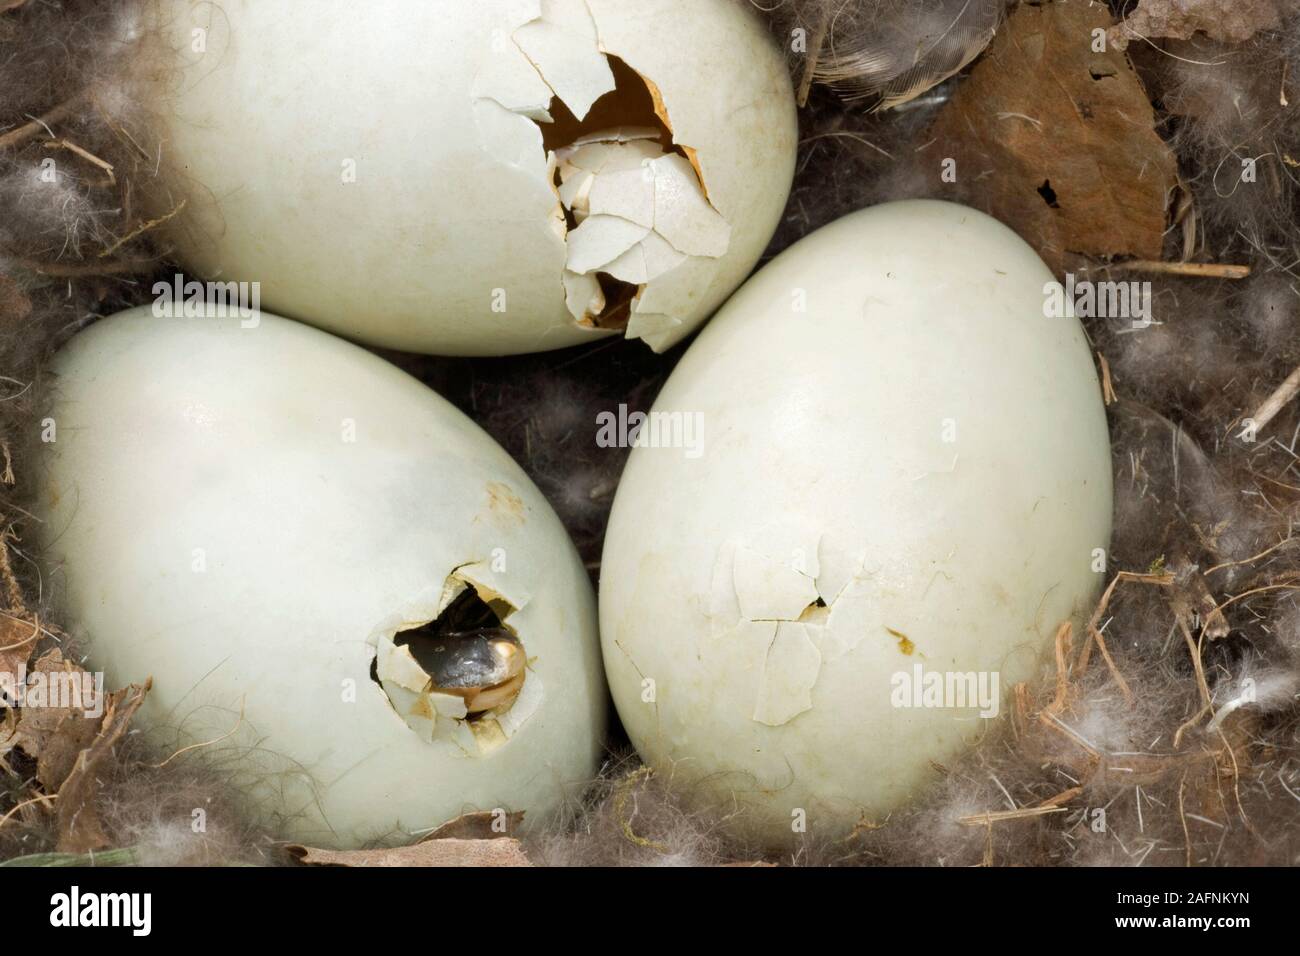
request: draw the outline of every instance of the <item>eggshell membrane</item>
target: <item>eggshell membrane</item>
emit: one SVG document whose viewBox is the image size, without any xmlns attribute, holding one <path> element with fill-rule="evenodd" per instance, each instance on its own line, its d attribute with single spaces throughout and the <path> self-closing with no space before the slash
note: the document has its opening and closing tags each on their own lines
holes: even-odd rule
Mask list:
<svg viewBox="0 0 1300 956">
<path fill-rule="evenodd" d="M 556 516 L 522 470 L 468 418 L 424 386 L 367 351 L 297 323 L 264 313 L 258 319 L 158 318 L 140 307 L 81 331 L 57 357 L 56 439 L 43 459 L 43 545 L 60 572 L 54 583 L 76 632 L 89 639 L 90 667 L 104 670 L 110 687 L 154 678 L 138 724 L 179 746 L 216 741 L 197 751 L 242 782 L 260 814 L 291 838 L 326 846 L 355 846 L 371 840 L 399 842 L 470 809 L 523 809 L 541 819 L 557 807 L 565 787 L 591 778 L 603 738 L 606 700 L 598 653 L 594 599 L 585 571 Z M 516 608 L 504 621 L 522 640 L 529 662 L 522 693 L 480 746 L 465 723 L 446 719 L 433 739 L 421 739 L 370 675 L 378 641 L 435 617 L 456 587 L 472 580 L 483 597 L 501 597 Z"/>
<path fill-rule="evenodd" d="M 743 809 L 733 825 L 770 844 L 789 843 L 802 819 L 812 835 L 840 834 L 864 817 L 878 822 L 937 778 L 933 763 L 947 762 L 987 726 L 975 707 L 894 707 L 897 673 L 997 673 L 1003 706 L 1013 684 L 1030 677 L 1060 624 L 1089 612 L 1100 583 L 1095 550 L 1108 548 L 1112 492 L 1107 425 L 1090 351 L 1077 319 L 1044 317 L 1045 285 L 1055 280 L 1036 254 L 1007 228 L 977 211 L 936 201 L 883 204 L 839 219 L 786 250 L 738 291 L 681 359 L 652 410 L 702 415 L 703 448 L 634 447 L 618 489 L 603 554 L 600 588 L 602 646 L 608 679 L 623 724 L 643 757 L 685 789 Z"/>
<path fill-rule="evenodd" d="M 167 214 L 186 204 L 160 227 L 189 269 L 204 277 L 261 283 L 262 305 L 369 344 L 439 354 L 488 355 L 555 349 L 612 333 L 577 322 L 565 300 L 565 226 L 540 128 L 555 92 L 580 117 L 601 87 L 605 53 L 619 58 L 648 81 L 675 136 L 701 174 L 708 199 L 730 226 L 730 242 L 721 257 L 693 256 L 642 287 L 625 332 L 663 350 L 705 319 L 750 272 L 779 221 L 793 173 L 797 127 L 792 92 L 781 55 L 753 12 L 728 0 L 439 0 L 425 3 L 379 0 L 361 10 L 346 0 L 283 0 L 276 2 L 152 0 L 163 69 L 153 105 L 164 142 L 163 168 L 172 186 Z M 344 182 L 344 162 L 353 164 L 354 181 Z"/>
</svg>

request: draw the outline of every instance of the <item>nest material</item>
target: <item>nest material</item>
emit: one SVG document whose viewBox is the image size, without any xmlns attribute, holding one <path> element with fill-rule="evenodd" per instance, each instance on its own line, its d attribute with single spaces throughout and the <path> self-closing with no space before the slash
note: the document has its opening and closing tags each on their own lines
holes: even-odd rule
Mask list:
<svg viewBox="0 0 1300 956">
<path fill-rule="evenodd" d="M 1300 863 L 1300 544 L 1293 528 L 1300 513 L 1300 214 L 1300 117 L 1290 83 L 1300 52 L 1300 14 L 1291 0 L 1236 0 L 1232 36 L 1204 33 L 1214 18 L 1171 22 L 1162 0 L 1142 0 L 1127 27 L 1097 5 L 1070 0 L 1017 4 L 980 60 L 960 75 L 974 36 L 908 32 L 898 4 L 804 0 L 769 10 L 780 43 L 797 24 L 813 42 L 791 62 L 808 95 L 795 191 L 769 255 L 847 211 L 888 199 L 923 195 L 962 201 L 999 215 L 1060 269 L 1091 279 L 1150 282 L 1146 324 L 1111 316 L 1085 316 L 1110 410 L 1116 479 L 1116 526 L 1103 597 L 1082 631 L 1062 626 L 1041 679 L 1015 688 L 1011 714 L 951 766 L 935 766 L 931 791 L 886 819 L 865 819 L 840 843 L 811 839 L 777 859 L 727 837 L 732 808 L 711 806 L 640 765 L 624 746 L 562 819 L 527 829 L 474 815 L 409 850 L 343 858 L 277 844 L 248 823 L 237 792 L 202 748 L 154 753 L 126 733 L 144 687 L 106 691 L 102 718 L 4 710 L 0 851 L 29 863 L 239 862 L 376 863 L 439 861 L 681 865 L 760 861 L 833 864 L 1205 864 Z M 0 651 L 7 667 L 77 669 L 78 654 L 50 610 L 49 569 L 27 547 L 47 356 L 95 318 L 146 300 L 151 278 L 168 267 L 153 218 L 140 215 L 161 156 L 135 101 L 128 65 L 139 37 L 130 1 L 7 2 L 0 4 L 0 441 L 3 456 Z M 609 341 L 564 353 L 497 360 L 441 360 L 386 354 L 463 408 L 519 459 L 559 511 L 593 572 L 623 451 L 596 448 L 586 436 L 597 413 L 622 403 L 647 409 L 673 362 L 632 344 Z M 1036 81 L 1022 41 L 1032 33 L 1050 44 L 1085 18 L 1098 18 L 1123 47 L 1058 70 L 1068 104 L 1091 103 L 1095 83 L 1147 116 L 1128 124 L 1041 112 L 1058 106 L 1014 103 Z M 843 81 L 824 55 L 911 49 L 880 75 L 858 69 L 848 86 L 885 109 L 863 110 L 813 81 Z M 1118 197 L 1069 158 L 1082 153 L 1126 162 L 1143 154 L 1160 173 Z M 1008 122 L 1048 129 L 1045 136 L 997 137 Z M 1084 218 L 1092 203 L 1107 203 L 1109 231 Z M 943 158 L 957 158 L 957 178 L 945 178 Z"/>
</svg>

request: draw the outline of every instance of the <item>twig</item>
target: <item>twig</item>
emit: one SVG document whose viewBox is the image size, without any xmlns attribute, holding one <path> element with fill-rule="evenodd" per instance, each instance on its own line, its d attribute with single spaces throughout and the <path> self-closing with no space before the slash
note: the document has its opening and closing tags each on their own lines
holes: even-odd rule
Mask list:
<svg viewBox="0 0 1300 956">
<path fill-rule="evenodd" d="M 20 615 L 24 614 L 27 610 L 23 596 L 22 589 L 17 580 L 10 558 L 9 540 L 14 536 L 11 529 L 0 533 L 0 585 L 3 585 L 6 599 L 10 610 Z"/>
<path fill-rule="evenodd" d="M 1266 549 L 1250 557 L 1236 561 L 1224 562 L 1207 569 L 1203 574 L 1208 575 L 1220 570 L 1252 563 L 1266 556 L 1276 550 L 1294 541 L 1295 537 L 1288 537 Z"/>
<path fill-rule="evenodd" d="M 107 181 L 98 185 L 108 186 L 117 184 L 113 165 L 86 150 L 75 143 L 65 138 L 61 138 L 44 143 L 44 149 L 65 149 L 84 159 L 107 173 Z"/>
<path fill-rule="evenodd" d="M 1048 798 L 1040 803 L 1038 807 L 1058 807 L 1065 803 L 1069 802 L 1082 794 L 1084 787 L 1080 785 L 1068 789 L 1052 797 Z"/>
<path fill-rule="evenodd" d="M 1108 406 L 1117 402 L 1117 395 L 1114 389 L 1109 364 L 1104 354 L 1098 351 L 1097 356 L 1100 364 L 1102 383 L 1102 390 L 1104 405 Z"/>
<path fill-rule="evenodd" d="M 1131 689 L 1111 656 L 1100 630 L 1094 629 L 1092 637 L 1113 677 L 1118 684 L 1124 698 L 1127 703 L 1131 704 L 1135 700 Z"/>
<path fill-rule="evenodd" d="M 1053 714 L 1058 713 L 1064 708 L 1069 687 L 1068 676 L 1069 667 L 1067 661 L 1071 642 L 1072 624 L 1068 619 L 1058 629 L 1054 642 L 1056 661 L 1056 691 L 1054 697 L 1045 710 Z"/>
<path fill-rule="evenodd" d="M 1211 278 L 1240 279 L 1248 277 L 1251 273 L 1251 266 L 1247 265 L 1154 260 L 1129 260 L 1110 264 L 1110 268 L 1122 271 L 1133 271 L 1160 274 L 1169 274 Z"/>
<path fill-rule="evenodd" d="M 1074 673 L 1077 677 L 1087 669 L 1089 660 L 1092 656 L 1092 645 L 1096 644 L 1101 650 L 1102 656 L 1125 691 L 1126 700 L 1133 700 L 1128 685 L 1114 665 L 1098 627 L 1101 622 L 1101 615 L 1105 614 L 1116 585 L 1121 581 L 1133 581 L 1137 584 L 1155 584 L 1165 589 L 1174 583 L 1174 575 L 1167 571 L 1162 574 L 1141 574 L 1135 571 L 1119 571 L 1110 582 L 1088 621 L 1088 640 L 1074 665 Z"/>
<path fill-rule="evenodd" d="M 76 264 L 44 263 L 23 259 L 17 260 L 18 264 L 25 269 L 45 275 L 60 278 L 74 278 L 87 276 L 110 275 L 145 271 L 155 265 L 151 259 L 125 259 L 101 263 L 82 263 Z"/>
<path fill-rule="evenodd" d="M 1178 625 L 1183 634 L 1191 657 L 1198 686 L 1204 707 L 1212 710 L 1212 696 L 1209 690 L 1201 657 L 1201 649 L 1198 643 L 1192 636 L 1190 629 L 1183 617 L 1179 616 L 1177 620 Z"/>
<path fill-rule="evenodd" d="M 1257 409 L 1249 418 L 1254 424 L 1253 430 L 1256 434 L 1270 423 L 1277 414 L 1300 393 L 1300 366 L 1298 366 Z"/>
<path fill-rule="evenodd" d="M 1181 740 L 1184 733 L 1189 729 L 1199 723 L 1204 716 L 1212 711 L 1212 707 L 1208 704 L 1203 704 L 1201 708 L 1179 727 L 1175 733 L 1173 739 L 1173 746 L 1176 751 L 1181 745 Z"/>
<path fill-rule="evenodd" d="M 1051 805 L 1042 805 L 1034 807 L 1029 807 L 1010 810 L 979 813 L 961 817 L 956 821 L 965 826 L 985 826 L 1001 821 L 1043 816 L 1056 813 L 1066 812 L 1068 808 Z"/>
<path fill-rule="evenodd" d="M 1184 792 L 1186 777 L 1185 772 L 1180 781 L 1178 793 L 1178 800 L 1179 814 L 1185 839 L 1186 861 L 1186 866 L 1191 867 L 1192 863 L 1192 855 L 1190 841 L 1190 835 L 1186 820 L 1184 804 Z"/>
<path fill-rule="evenodd" d="M 1234 788 L 1234 796 L 1237 803 L 1239 814 L 1247 829 L 1254 833 L 1258 834 L 1246 813 L 1240 794 L 1240 770 L 1234 749 L 1223 732 L 1220 726 L 1217 731 L 1225 746 L 1232 763 L 1232 772 Z"/>
<path fill-rule="evenodd" d="M 829 8 L 823 8 L 811 35 L 806 53 L 806 59 L 797 94 L 796 100 L 797 106 L 802 107 L 806 105 L 824 42 L 829 16 Z"/>
<path fill-rule="evenodd" d="M 38 795 L 17 804 L 0 819 L 0 828 L 2 828 L 17 811 L 33 803 L 44 801 L 51 801 L 57 798 L 57 795 L 38 794 Z"/>
<path fill-rule="evenodd" d="M 124 245 L 145 232 L 172 219 L 184 209 L 187 203 L 187 199 L 182 199 L 178 205 L 169 212 L 160 217 L 144 222 L 104 250 L 99 253 L 99 258 L 104 258 L 112 254 Z"/>
<path fill-rule="evenodd" d="M 49 131 L 49 126 L 61 120 L 76 108 L 85 95 L 83 91 L 39 117 L 0 136 L 0 150 L 13 148 L 42 130 Z"/>
<path fill-rule="evenodd" d="M 632 791 L 640 780 L 648 779 L 653 774 L 650 768 L 642 767 L 626 776 L 617 788 L 614 803 L 614 810 L 619 821 L 623 835 L 630 842 L 640 847 L 652 849 L 662 853 L 667 852 L 667 847 L 663 844 L 637 834 L 632 827 L 632 821 L 636 813 L 635 807 L 630 815 L 625 813 L 626 806 Z"/>
</svg>

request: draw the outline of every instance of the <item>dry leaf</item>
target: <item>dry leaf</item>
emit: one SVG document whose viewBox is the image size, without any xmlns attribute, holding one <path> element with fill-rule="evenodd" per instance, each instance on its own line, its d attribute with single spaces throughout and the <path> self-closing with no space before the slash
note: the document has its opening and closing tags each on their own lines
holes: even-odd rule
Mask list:
<svg viewBox="0 0 1300 956">
<path fill-rule="evenodd" d="M 441 825 L 428 834 L 421 842 L 452 838 L 469 840 L 482 839 L 496 839 L 510 836 L 518 830 L 524 818 L 524 811 L 517 811 L 502 815 L 496 810 L 466 813 Z"/>
<path fill-rule="evenodd" d="M 60 651 L 56 648 L 41 656 L 26 674 L 26 702 L 19 710 L 16 732 L 9 743 L 37 760 L 37 778 L 47 793 L 57 792 L 72 770 L 79 753 L 90 745 L 99 733 L 104 714 L 99 706 L 93 680 L 82 667 L 64 660 Z"/>
<path fill-rule="evenodd" d="M 1212 641 L 1226 637 L 1231 632 L 1231 627 L 1209 587 L 1205 576 L 1186 553 L 1178 553 L 1169 561 L 1169 569 L 1175 574 L 1176 584 L 1169 592 L 1169 601 L 1175 613 L 1180 619 L 1197 623 L 1204 628 L 1205 635 Z"/>
<path fill-rule="evenodd" d="M 101 729 L 102 718 L 89 718 L 82 715 L 69 715 L 62 718 L 54 732 L 50 735 L 39 756 L 37 767 L 37 778 L 46 793 L 58 792 L 73 770 L 81 753 L 94 742 Z M 23 708 L 20 714 L 19 729 L 21 734 L 25 716 L 32 712 L 32 708 Z"/>
<path fill-rule="evenodd" d="M 125 732 L 151 686 L 151 680 L 146 680 L 143 686 L 132 684 L 122 690 L 107 695 L 99 734 L 91 745 L 78 754 L 74 767 L 59 790 L 56 807 L 59 831 L 58 851 L 62 852 L 81 853 L 111 845 L 99 819 L 96 799 L 98 788 L 97 775 L 102 764 L 112 759 L 113 749 Z"/>
<path fill-rule="evenodd" d="M 7 612 L 0 615 L 0 674 L 7 675 L 16 680 L 23 671 L 34 649 L 41 630 L 32 622 L 17 617 L 9 616 Z"/>
<path fill-rule="evenodd" d="M 1105 53 L 1092 53 L 1092 31 L 1112 22 L 1104 6 L 1069 0 L 1036 6 L 1019 5 L 932 128 L 938 156 L 955 159 L 959 182 L 980 189 L 966 199 L 1013 228 L 1059 274 L 1068 252 L 1098 256 L 1129 255 L 1147 258 L 1161 257 L 1167 196 L 1177 178 L 1174 156 L 1155 132 L 1152 105 L 1125 56 L 1112 49 Z"/>
<path fill-rule="evenodd" d="M 1109 29 L 1108 41 L 1119 50 L 1124 50 L 1132 39 L 1168 38 L 1188 39 L 1199 30 L 1214 39 L 1232 43 L 1243 42 L 1262 30 L 1279 29 L 1282 23 L 1282 10 L 1279 0 L 1141 0 L 1139 7 L 1120 23 Z"/>
<path fill-rule="evenodd" d="M 463 839 L 453 838 L 429 840 L 411 846 L 389 849 L 337 851 L 290 845 L 287 850 L 306 865 L 357 867 L 526 867 L 531 865 L 518 840 L 510 837 L 499 837 L 492 839 Z"/>
<path fill-rule="evenodd" d="M 27 663 L 34 649 L 40 630 L 35 625 L 13 615 L 13 611 L 6 611 L 0 618 L 0 705 L 5 707 L 3 721 L 0 725 L 0 760 L 18 744 L 20 716 L 16 706 L 18 698 L 18 683 L 25 678 Z M 0 540 L 0 549 L 5 546 Z"/>
</svg>

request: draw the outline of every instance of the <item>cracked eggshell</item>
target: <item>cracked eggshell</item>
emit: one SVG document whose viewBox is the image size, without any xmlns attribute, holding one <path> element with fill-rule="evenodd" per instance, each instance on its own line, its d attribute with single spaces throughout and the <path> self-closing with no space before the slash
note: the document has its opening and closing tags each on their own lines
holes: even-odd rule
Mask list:
<svg viewBox="0 0 1300 956">
<path fill-rule="evenodd" d="M 810 834 L 841 833 L 865 816 L 877 822 L 938 777 L 930 761 L 947 762 L 987 724 L 956 696 L 916 699 L 932 673 L 984 676 L 990 702 L 994 674 L 1003 704 L 1014 683 L 1029 678 L 1060 622 L 1089 612 L 1101 579 L 1093 550 L 1108 548 L 1112 498 L 1108 436 L 1100 390 L 1083 330 L 1076 319 L 1044 317 L 1045 285 L 1054 278 L 1033 251 L 1007 228 L 977 211 L 948 203 L 909 200 L 848 215 L 786 250 L 738 291 L 689 349 L 659 395 L 653 411 L 699 417 L 703 441 L 691 448 L 635 446 L 619 485 L 604 549 L 600 588 L 601 636 L 607 675 L 622 722 L 645 760 L 729 804 L 733 793 L 747 810 L 736 822 L 772 845 L 788 841 L 802 809 Z"/>
<path fill-rule="evenodd" d="M 184 197 L 187 206 L 164 226 L 185 266 L 209 278 L 259 282 L 263 305 L 368 344 L 437 354 L 494 355 L 554 349 L 611 333 L 578 321 L 603 298 L 594 274 L 566 270 L 566 223 L 555 180 L 556 155 L 542 144 L 556 96 L 577 119 L 616 83 L 608 57 L 616 57 L 645 79 L 683 155 L 690 187 L 682 192 L 669 162 L 657 165 L 661 199 L 677 191 L 682 201 L 657 210 L 671 241 L 654 232 L 642 253 L 620 261 L 616 270 L 640 289 L 625 332 L 663 350 L 693 330 L 745 279 L 774 231 L 791 184 L 797 134 L 794 100 L 781 54 L 752 10 L 731 0 L 376 0 L 361 11 L 349 0 L 203 0 L 153 0 L 163 61 L 153 106 L 165 144 L 163 160 L 171 183 L 169 211 Z M 643 203 L 642 185 L 614 180 L 604 193 L 631 190 L 621 205 Z"/>
<path fill-rule="evenodd" d="M 426 387 L 372 354 L 307 326 L 263 313 L 253 328 L 234 318 L 158 318 L 142 307 L 111 317 L 78 334 L 56 358 L 55 440 L 43 461 L 43 542 L 74 629 L 89 640 L 90 662 L 113 686 L 154 678 L 139 721 L 169 747 L 220 740 L 203 751 L 221 762 L 286 836 L 316 845 L 355 846 L 371 840 L 399 841 L 472 808 L 524 809 L 534 821 L 558 806 L 562 786 L 594 776 L 607 713 L 591 585 L 558 519 L 520 468 L 469 419 Z M 513 706 L 470 729 L 461 698 L 431 693 L 423 703 L 426 727 L 394 705 L 420 705 L 416 694 L 389 697 L 372 676 L 402 679 L 375 656 L 378 648 L 392 653 L 392 633 L 430 620 L 468 582 L 514 607 L 504 620 L 524 644 L 528 662 L 523 688 Z"/>
</svg>

